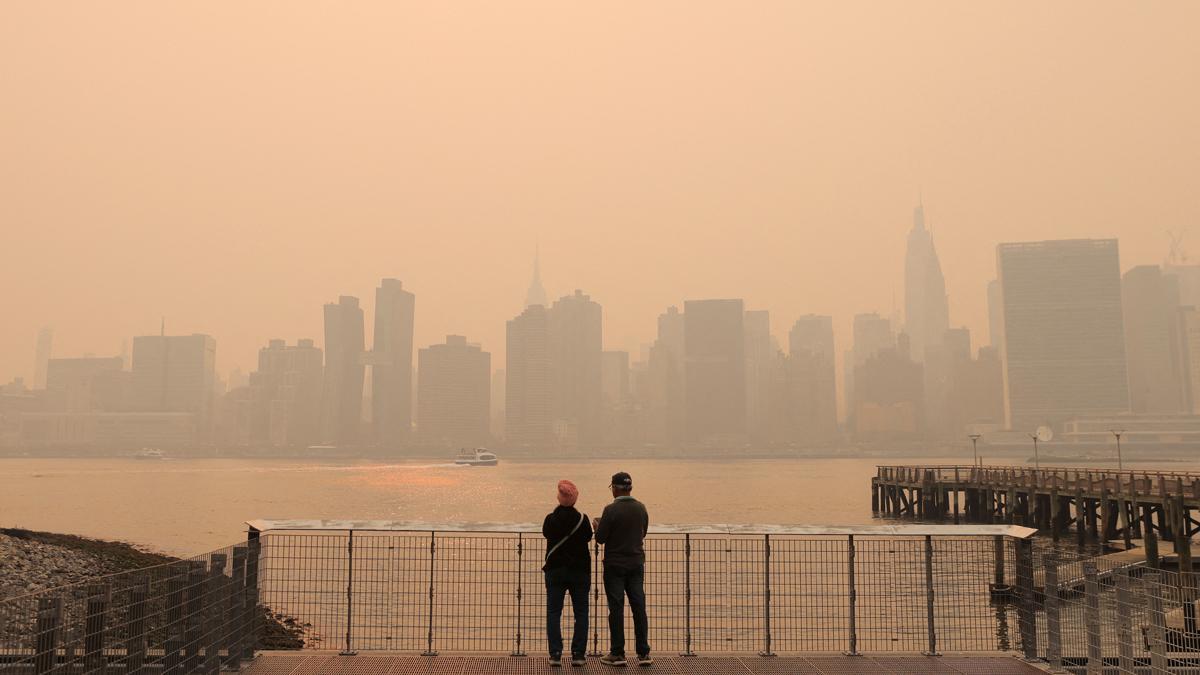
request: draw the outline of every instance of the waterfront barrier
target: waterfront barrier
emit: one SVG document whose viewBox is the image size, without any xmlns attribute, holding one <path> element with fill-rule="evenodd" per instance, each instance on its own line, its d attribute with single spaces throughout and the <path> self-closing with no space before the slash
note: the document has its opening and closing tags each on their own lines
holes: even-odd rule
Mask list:
<svg viewBox="0 0 1200 675">
<path fill-rule="evenodd" d="M 772 656 L 836 652 L 864 654 L 1014 653 L 1077 672 L 1183 672 L 1194 667 L 1195 628 L 1179 607 L 1179 573 L 1146 569 L 1105 570 L 1102 559 L 1078 560 L 1065 550 L 1035 545 L 1032 529 L 1012 525 L 898 525 L 844 528 L 720 526 L 654 528 L 647 540 L 646 586 L 653 648 L 657 654 Z M 425 523 L 253 520 L 245 543 L 191 559 L 0 602 L 0 673 L 214 673 L 236 666 L 262 649 L 286 646 L 285 625 L 297 627 L 293 646 L 347 654 L 383 650 L 417 654 L 482 653 L 520 656 L 545 653 L 545 589 L 540 569 L 546 545 L 538 527 L 506 525 L 451 527 Z M 607 626 L 599 565 L 604 549 L 594 547 L 588 651 L 600 655 L 607 647 Z M 1060 583 L 1077 562 L 1086 578 L 1082 586 Z M 569 605 L 563 616 L 564 635 L 569 637 L 573 622 Z"/>
</svg>

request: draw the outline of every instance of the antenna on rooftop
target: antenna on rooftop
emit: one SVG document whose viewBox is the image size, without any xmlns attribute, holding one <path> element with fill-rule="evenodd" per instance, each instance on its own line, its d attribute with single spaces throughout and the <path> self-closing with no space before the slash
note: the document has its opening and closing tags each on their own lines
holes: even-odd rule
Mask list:
<svg viewBox="0 0 1200 675">
<path fill-rule="evenodd" d="M 1187 264 L 1188 258 L 1186 251 L 1183 246 L 1184 230 L 1172 231 L 1168 230 L 1167 234 L 1170 239 L 1170 247 L 1167 262 L 1168 265 L 1182 265 Z"/>
</svg>

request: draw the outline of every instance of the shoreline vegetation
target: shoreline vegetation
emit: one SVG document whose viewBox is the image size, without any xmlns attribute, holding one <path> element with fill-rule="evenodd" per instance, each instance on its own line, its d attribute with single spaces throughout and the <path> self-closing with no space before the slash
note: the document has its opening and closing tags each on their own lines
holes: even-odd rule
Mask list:
<svg viewBox="0 0 1200 675">
<path fill-rule="evenodd" d="M 10 599 L 85 582 L 98 577 L 178 562 L 181 558 L 147 550 L 125 542 L 101 540 L 76 535 L 44 532 L 17 528 L 0 528 L 0 603 Z M 307 626 L 294 618 L 273 612 L 269 608 L 259 606 L 265 628 L 260 643 L 266 649 L 301 649 L 307 638 Z"/>
</svg>

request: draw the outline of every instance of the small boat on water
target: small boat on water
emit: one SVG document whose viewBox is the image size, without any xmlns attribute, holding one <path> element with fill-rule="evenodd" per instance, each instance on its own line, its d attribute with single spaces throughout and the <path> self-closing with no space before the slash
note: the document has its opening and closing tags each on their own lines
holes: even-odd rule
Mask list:
<svg viewBox="0 0 1200 675">
<path fill-rule="evenodd" d="M 498 463 L 498 457 L 492 452 L 484 448 L 467 449 L 463 448 L 457 455 L 454 462 L 456 465 L 479 466 L 496 466 Z"/>
<path fill-rule="evenodd" d="M 162 450 L 156 449 L 143 449 L 134 455 L 134 459 L 145 460 L 160 460 L 165 459 L 165 455 Z"/>
</svg>

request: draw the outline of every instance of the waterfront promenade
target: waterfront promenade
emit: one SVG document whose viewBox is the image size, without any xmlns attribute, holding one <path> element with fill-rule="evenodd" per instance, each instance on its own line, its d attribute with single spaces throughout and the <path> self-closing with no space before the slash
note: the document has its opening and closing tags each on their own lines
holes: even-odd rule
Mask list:
<svg viewBox="0 0 1200 675">
<path fill-rule="evenodd" d="M 340 656 L 335 653 L 299 655 L 292 653 L 267 652 L 261 655 L 243 672 L 247 675 L 422 675 L 527 675 L 557 672 L 584 675 L 620 672 L 668 673 L 672 675 L 836 675 L 860 674 L 871 675 L 926 673 L 952 675 L 1018 675 L 1051 672 L 1010 656 L 980 655 L 961 655 L 937 657 L 910 656 L 854 657 L 835 655 L 765 658 L 756 656 L 700 657 L 659 656 L 651 668 L 628 667 L 621 669 L 601 665 L 598 659 L 590 659 L 584 668 L 551 668 L 545 658 L 531 657 L 441 656 L 431 658 L 407 655 L 368 655 Z"/>
</svg>

